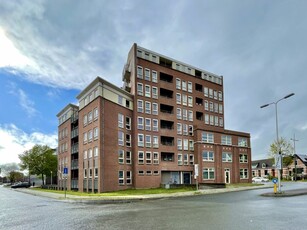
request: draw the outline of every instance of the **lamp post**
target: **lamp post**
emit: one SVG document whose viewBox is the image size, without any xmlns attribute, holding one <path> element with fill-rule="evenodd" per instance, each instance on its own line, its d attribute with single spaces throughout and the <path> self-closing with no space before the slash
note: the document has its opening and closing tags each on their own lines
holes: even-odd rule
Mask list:
<svg viewBox="0 0 307 230">
<path fill-rule="evenodd" d="M 297 159 L 296 155 L 295 142 L 300 140 L 295 139 L 295 135 L 294 133 L 294 138 L 291 138 L 292 142 L 293 140 L 294 146 L 294 155 L 295 163 L 294 161 L 295 165 L 295 170 L 294 177 L 295 179 L 293 180 L 297 181 Z"/>
<path fill-rule="evenodd" d="M 276 125 L 276 137 L 278 153 L 278 156 L 275 157 L 275 167 L 278 169 L 278 193 L 281 193 L 281 181 L 280 183 L 281 178 L 282 160 L 281 151 L 279 143 L 278 128 L 278 113 L 277 106 L 278 102 L 279 102 L 292 96 L 296 94 L 292 93 L 290 94 L 289 94 L 280 99 L 275 102 L 270 103 L 260 106 L 260 108 L 264 108 L 270 105 L 274 104 L 275 106 Z M 280 161 L 280 166 L 277 168 L 277 162 Z"/>
</svg>

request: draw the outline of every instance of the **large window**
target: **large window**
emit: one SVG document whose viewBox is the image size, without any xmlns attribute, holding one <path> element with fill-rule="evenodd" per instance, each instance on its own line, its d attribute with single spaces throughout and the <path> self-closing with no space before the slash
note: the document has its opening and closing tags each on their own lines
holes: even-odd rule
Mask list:
<svg viewBox="0 0 307 230">
<path fill-rule="evenodd" d="M 181 104 L 181 95 L 182 94 L 178 93 L 176 95 L 176 102 L 177 104 Z"/>
<path fill-rule="evenodd" d="M 232 145 L 232 137 L 227 135 L 222 135 L 221 140 L 221 144 L 226 145 Z"/>
<path fill-rule="evenodd" d="M 240 179 L 248 179 L 248 169 L 240 169 Z"/>
<path fill-rule="evenodd" d="M 202 156 L 203 161 L 214 161 L 214 152 L 210 151 L 203 151 Z"/>
<path fill-rule="evenodd" d="M 158 99 L 158 88 L 153 86 L 152 87 L 152 98 Z"/>
<path fill-rule="evenodd" d="M 159 146 L 158 136 L 153 136 L 153 148 L 158 148 Z"/>
<path fill-rule="evenodd" d="M 145 118 L 145 130 L 150 131 L 151 131 L 151 119 L 149 118 Z"/>
<path fill-rule="evenodd" d="M 156 103 L 152 103 L 152 114 L 154 115 L 158 115 L 158 104 Z"/>
<path fill-rule="evenodd" d="M 215 169 L 213 168 L 204 168 L 203 171 L 203 180 L 214 180 L 215 178 Z"/>
<path fill-rule="evenodd" d="M 247 147 L 248 146 L 247 143 L 247 138 L 239 137 L 238 140 L 238 146 Z"/>
<path fill-rule="evenodd" d="M 119 184 L 122 185 L 124 184 L 124 171 L 119 171 L 118 176 Z"/>
<path fill-rule="evenodd" d="M 142 134 L 138 134 L 138 146 L 140 147 L 144 147 L 144 135 Z"/>
<path fill-rule="evenodd" d="M 177 139 L 177 148 L 178 150 L 182 150 L 182 139 Z"/>
<path fill-rule="evenodd" d="M 143 68 L 139 66 L 137 68 L 137 77 L 141 79 L 143 79 Z"/>
<path fill-rule="evenodd" d="M 149 85 L 145 85 L 145 97 L 151 97 L 151 87 Z"/>
<path fill-rule="evenodd" d="M 151 114 L 151 102 L 145 101 L 145 113 L 147 114 Z"/>
<path fill-rule="evenodd" d="M 121 131 L 119 131 L 118 134 L 118 145 L 123 146 L 124 146 L 124 133 Z"/>
<path fill-rule="evenodd" d="M 137 110 L 139 113 L 143 113 L 144 109 L 143 111 L 143 100 L 138 100 L 137 103 Z"/>
<path fill-rule="evenodd" d="M 153 152 L 153 164 L 159 164 L 159 153 L 157 152 Z"/>
<path fill-rule="evenodd" d="M 119 113 L 118 116 L 118 127 L 120 128 L 124 128 L 124 115 Z"/>
<path fill-rule="evenodd" d="M 181 108 L 177 108 L 177 119 L 181 119 L 182 117 L 182 115 Z"/>
<path fill-rule="evenodd" d="M 145 135 L 145 144 L 147 148 L 151 148 L 151 135 Z"/>
<path fill-rule="evenodd" d="M 222 161 L 225 162 L 232 162 L 232 153 L 224 152 L 222 154 Z"/>
<path fill-rule="evenodd" d="M 126 184 L 129 184 L 127 185 L 132 184 L 132 172 L 130 171 L 126 171 Z"/>
<path fill-rule="evenodd" d="M 206 143 L 214 143 L 214 135 L 213 133 L 203 132 L 202 133 L 202 141 Z"/>
<path fill-rule="evenodd" d="M 143 96 L 143 84 L 141 83 L 137 83 L 137 93 L 138 95 Z"/>
<path fill-rule="evenodd" d="M 152 82 L 158 83 L 157 82 L 157 72 L 153 70 L 152 71 Z"/>
<path fill-rule="evenodd" d="M 176 89 L 181 89 L 181 80 L 178 78 L 176 78 Z"/>
<path fill-rule="evenodd" d="M 192 82 L 188 82 L 188 92 L 192 93 Z"/>
<path fill-rule="evenodd" d="M 241 154 L 239 155 L 240 163 L 247 163 L 248 162 L 248 158 L 247 154 Z"/>
<path fill-rule="evenodd" d="M 137 127 L 139 130 L 143 130 L 144 128 L 144 118 L 142 117 L 138 117 L 137 120 Z"/>
<path fill-rule="evenodd" d="M 93 138 L 93 131 L 91 130 L 89 130 L 88 135 L 88 141 L 91 142 Z"/>
<path fill-rule="evenodd" d="M 150 77 L 150 70 L 145 68 L 145 80 L 150 81 L 151 80 Z"/>
<path fill-rule="evenodd" d="M 142 151 L 138 151 L 138 164 L 144 164 L 144 152 Z"/>
<path fill-rule="evenodd" d="M 121 164 L 125 163 L 124 162 L 124 150 L 120 150 L 122 149 L 118 150 L 118 162 Z"/>
<path fill-rule="evenodd" d="M 153 121 L 153 125 L 152 123 L 153 127 L 152 131 L 153 130 L 154 131 L 158 131 L 158 120 L 156 119 L 151 120 Z"/>
</svg>

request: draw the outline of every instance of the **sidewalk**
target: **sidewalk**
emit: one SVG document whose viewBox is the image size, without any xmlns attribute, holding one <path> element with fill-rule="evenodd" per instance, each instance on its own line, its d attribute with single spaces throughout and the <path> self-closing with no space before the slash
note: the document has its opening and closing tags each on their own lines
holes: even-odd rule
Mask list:
<svg viewBox="0 0 307 230">
<path fill-rule="evenodd" d="M 241 191 L 258 189 L 271 188 L 273 185 L 267 184 L 268 185 L 246 187 L 232 188 L 210 189 L 194 191 L 182 192 L 167 194 L 155 194 L 141 195 L 119 196 L 81 196 L 66 194 L 66 199 L 64 194 L 60 194 L 56 193 L 38 191 L 30 188 L 28 189 L 18 189 L 14 190 L 17 191 L 29 194 L 36 196 L 40 196 L 60 200 L 66 202 L 92 203 L 99 204 L 122 203 L 127 203 L 139 201 L 144 200 L 150 200 L 166 198 L 177 197 L 185 197 L 198 195 L 215 194 L 221 193 Z"/>
</svg>

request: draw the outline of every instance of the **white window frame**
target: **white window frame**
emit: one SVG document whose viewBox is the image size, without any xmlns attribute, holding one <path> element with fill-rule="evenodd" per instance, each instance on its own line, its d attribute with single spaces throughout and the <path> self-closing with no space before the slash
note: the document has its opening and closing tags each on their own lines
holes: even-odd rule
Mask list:
<svg viewBox="0 0 307 230">
<path fill-rule="evenodd" d="M 144 134 L 138 134 L 138 147 L 144 147 Z"/>
<path fill-rule="evenodd" d="M 145 97 L 149 97 L 150 99 L 151 95 L 151 86 L 149 85 L 145 85 Z"/>
<path fill-rule="evenodd" d="M 143 100 L 139 100 L 138 98 L 137 103 L 137 110 L 139 113 L 143 113 L 144 111 L 144 101 Z"/>
</svg>

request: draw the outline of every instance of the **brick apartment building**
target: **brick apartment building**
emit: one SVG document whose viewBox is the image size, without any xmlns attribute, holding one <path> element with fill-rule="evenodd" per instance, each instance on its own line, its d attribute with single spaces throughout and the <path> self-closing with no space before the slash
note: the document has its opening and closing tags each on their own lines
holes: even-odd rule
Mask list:
<svg viewBox="0 0 307 230">
<path fill-rule="evenodd" d="M 191 66 L 154 52 L 143 48 L 134 44 L 129 52 L 127 60 L 123 70 L 123 87 L 120 88 L 98 77 L 91 83 L 77 96 L 79 106 L 69 104 L 57 115 L 59 122 L 59 186 L 64 187 L 63 168 L 67 167 L 69 171 L 67 177 L 67 188 L 90 192 L 101 192 L 119 190 L 130 188 L 147 188 L 158 187 L 162 184 L 194 184 L 196 180 L 200 183 L 230 183 L 251 182 L 251 160 L 250 133 L 232 131 L 224 129 L 224 106 L 223 77 Z"/>
</svg>

